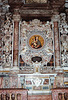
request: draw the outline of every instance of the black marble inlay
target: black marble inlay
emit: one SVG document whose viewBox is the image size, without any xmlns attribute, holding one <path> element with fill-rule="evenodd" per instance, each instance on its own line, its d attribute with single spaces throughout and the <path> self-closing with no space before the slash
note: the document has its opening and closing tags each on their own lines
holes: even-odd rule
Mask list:
<svg viewBox="0 0 68 100">
<path fill-rule="evenodd" d="M 30 59 L 34 62 L 38 61 L 38 62 L 42 61 L 42 58 L 37 56 L 33 57 Z"/>
</svg>

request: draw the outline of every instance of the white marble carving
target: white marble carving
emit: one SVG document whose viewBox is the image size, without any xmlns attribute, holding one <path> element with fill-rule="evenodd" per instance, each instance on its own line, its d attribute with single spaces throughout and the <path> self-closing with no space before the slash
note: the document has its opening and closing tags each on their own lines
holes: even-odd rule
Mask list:
<svg viewBox="0 0 68 100">
<path fill-rule="evenodd" d="M 11 21 L 11 17 L 12 17 L 11 13 L 7 13 L 6 16 L 6 20 L 4 21 L 4 25 L 2 31 L 3 35 L 4 34 L 2 38 L 2 54 L 3 52 L 2 57 L 2 66 L 5 67 L 11 67 L 12 65 L 12 50 L 13 38 L 12 39 L 13 35 L 13 22 Z"/>
<path fill-rule="evenodd" d="M 31 58 L 37 56 L 43 57 L 42 58 L 42 63 L 43 65 L 48 63 L 50 60 L 53 54 L 53 50 L 54 52 L 53 47 L 53 34 L 52 27 L 52 23 L 48 21 L 44 23 L 37 19 L 35 19 L 29 22 L 23 21 L 20 26 L 21 28 L 20 34 L 21 32 L 20 37 L 20 51 L 19 55 L 21 55 L 23 60 L 24 60 L 24 62 L 30 65 L 32 64 Z M 34 35 L 37 34 L 43 37 L 44 41 L 45 42 L 43 47 L 39 49 L 36 50 L 31 48 L 31 47 L 28 46 L 29 42 L 29 40 L 30 36 Z"/>
<path fill-rule="evenodd" d="M 61 46 L 61 66 L 63 67 L 67 67 L 68 65 L 68 52 L 67 54 L 68 50 L 68 26 L 66 21 L 66 17 L 65 13 L 61 13 L 60 16 L 60 32 Z"/>
<path fill-rule="evenodd" d="M 40 73 L 40 67 L 41 65 L 42 67 L 41 62 L 36 61 L 35 64 L 33 61 L 34 73 Z"/>
<path fill-rule="evenodd" d="M 38 87 L 40 85 L 41 81 L 41 79 L 39 79 L 38 77 L 34 79 L 33 82 L 34 82 L 36 87 Z"/>
</svg>

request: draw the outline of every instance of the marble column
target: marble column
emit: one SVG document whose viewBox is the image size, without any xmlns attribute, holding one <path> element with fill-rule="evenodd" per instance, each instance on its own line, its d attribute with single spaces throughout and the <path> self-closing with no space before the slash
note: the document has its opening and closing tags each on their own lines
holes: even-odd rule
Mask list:
<svg viewBox="0 0 68 100">
<path fill-rule="evenodd" d="M 56 67 L 60 66 L 60 40 L 58 39 L 60 39 L 59 35 L 60 37 L 59 32 L 59 19 L 60 19 L 59 15 L 53 15 L 52 19 L 54 26 L 54 46 L 55 58 L 55 67 Z"/>
<path fill-rule="evenodd" d="M 13 67 L 17 67 L 18 65 L 18 59 L 19 47 L 19 24 L 20 18 L 20 14 L 16 12 L 13 16 L 14 24 L 14 32 L 13 45 Z"/>
</svg>

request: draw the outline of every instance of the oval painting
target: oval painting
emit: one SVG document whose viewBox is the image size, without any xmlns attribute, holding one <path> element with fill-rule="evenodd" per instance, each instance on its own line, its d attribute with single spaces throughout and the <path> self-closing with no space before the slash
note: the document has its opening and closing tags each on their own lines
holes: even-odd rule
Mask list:
<svg viewBox="0 0 68 100">
<path fill-rule="evenodd" d="M 29 45 L 33 48 L 35 49 L 39 49 L 39 48 L 43 47 L 44 43 L 44 40 L 42 36 L 38 35 L 34 35 L 30 37 L 29 41 Z"/>
</svg>

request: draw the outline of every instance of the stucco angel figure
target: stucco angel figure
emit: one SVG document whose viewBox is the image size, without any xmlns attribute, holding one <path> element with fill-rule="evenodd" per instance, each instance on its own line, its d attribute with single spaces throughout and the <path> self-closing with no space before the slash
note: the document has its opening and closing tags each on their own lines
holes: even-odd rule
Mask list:
<svg viewBox="0 0 68 100">
<path fill-rule="evenodd" d="M 34 73 L 40 73 L 40 70 L 41 62 L 36 61 L 35 64 L 33 61 Z"/>
</svg>

